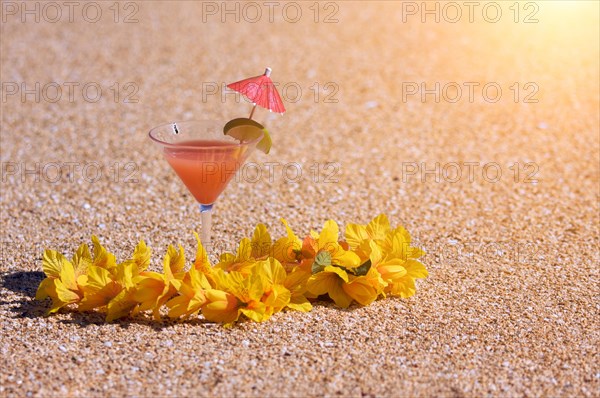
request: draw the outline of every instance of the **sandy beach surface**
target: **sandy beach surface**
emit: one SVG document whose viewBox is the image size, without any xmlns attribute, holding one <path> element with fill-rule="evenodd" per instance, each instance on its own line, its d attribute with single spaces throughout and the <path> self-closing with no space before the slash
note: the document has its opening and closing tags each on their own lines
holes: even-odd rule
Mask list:
<svg viewBox="0 0 600 398">
<path fill-rule="evenodd" d="M 352 396 L 429 397 L 600 396 L 599 91 L 599 11 L 597 2 L 481 2 L 472 8 L 462 2 L 275 2 L 103 1 L 77 4 L 3 1 L 0 31 L 1 112 L 0 321 L 0 396 L 80 397 L 103 396 Z M 250 113 L 251 104 L 224 89 L 225 84 L 261 73 L 270 66 L 288 111 L 282 116 L 258 108 L 255 117 L 270 129 L 275 143 L 269 156 L 256 152 L 217 202 L 213 220 L 216 251 L 231 250 L 262 221 L 276 237 L 286 233 L 279 219 L 284 217 L 298 234 L 321 228 L 325 220 L 364 223 L 384 212 L 394 225 L 404 225 L 427 254 L 423 259 L 430 276 L 418 282 L 416 295 L 408 299 L 390 298 L 344 310 L 320 301 L 310 313 L 281 312 L 265 323 L 241 322 L 229 330 L 202 320 L 187 322 L 154 322 L 148 314 L 104 324 L 103 314 L 63 311 L 47 318 L 48 302 L 34 301 L 44 247 L 70 255 L 94 234 L 122 260 L 142 238 L 156 251 L 151 267 L 158 270 L 167 244 L 181 243 L 192 259 L 200 217 L 195 202 L 146 136 L 152 127 L 169 121 L 212 118 L 224 121 Z"/>
</svg>

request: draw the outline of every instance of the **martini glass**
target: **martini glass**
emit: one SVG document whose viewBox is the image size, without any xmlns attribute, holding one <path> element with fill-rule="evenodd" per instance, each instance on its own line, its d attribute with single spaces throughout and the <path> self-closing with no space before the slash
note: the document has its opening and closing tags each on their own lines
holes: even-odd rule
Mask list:
<svg viewBox="0 0 600 398">
<path fill-rule="evenodd" d="M 241 141 L 223 133 L 223 123 L 206 119 L 205 121 L 190 121 L 169 123 L 155 127 L 149 133 L 149 137 L 155 142 L 161 146 L 164 157 L 199 204 L 202 224 L 201 235 L 202 242 L 205 248 L 210 247 L 212 216 L 213 206 L 219 196 L 262 138 L 262 132 L 253 139 Z"/>
</svg>

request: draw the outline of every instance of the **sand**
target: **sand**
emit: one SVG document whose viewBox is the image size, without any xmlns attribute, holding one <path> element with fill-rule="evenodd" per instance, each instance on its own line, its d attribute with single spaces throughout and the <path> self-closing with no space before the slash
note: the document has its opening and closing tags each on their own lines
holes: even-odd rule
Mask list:
<svg viewBox="0 0 600 398">
<path fill-rule="evenodd" d="M 468 8 L 460 3 L 462 17 L 440 2 L 440 23 L 420 9 L 420 3 L 380 2 L 276 3 L 271 23 L 268 5 L 251 5 L 228 3 L 234 14 L 226 14 L 221 2 L 151 2 L 79 5 L 70 18 L 68 6 L 58 1 L 61 17 L 46 3 L 26 3 L 40 14 L 23 14 L 22 3 L 3 2 L 1 33 L 1 212 L 0 395 L 5 396 L 504 396 L 600 396 L 599 246 L 599 80 L 598 5 L 594 2 L 538 2 L 515 15 L 510 2 L 497 2 L 502 17 L 495 23 L 494 5 L 476 8 L 469 23 Z M 65 312 L 45 318 L 49 304 L 32 300 L 40 280 L 42 248 L 53 248 L 69 255 L 94 233 L 121 259 L 143 238 L 156 250 L 152 268 L 157 268 L 168 243 L 181 243 L 192 258 L 195 247 L 192 231 L 199 228 L 199 214 L 193 200 L 147 138 L 149 128 L 173 120 L 216 118 L 224 121 L 249 114 L 251 105 L 221 91 L 224 84 L 260 73 L 270 65 L 288 109 L 283 117 L 257 109 L 256 118 L 270 128 L 275 143 L 271 155 L 253 154 L 241 178 L 231 183 L 214 209 L 214 233 L 217 250 L 230 250 L 261 221 L 278 237 L 285 232 L 278 218 L 285 217 L 297 233 L 320 228 L 325 220 L 365 223 L 381 212 L 405 227 L 428 253 L 423 259 L 430 273 L 413 298 L 380 300 L 368 307 L 341 310 L 326 302 L 317 303 L 311 314 L 284 312 L 261 324 L 242 322 L 229 330 L 203 321 L 156 323 L 143 316 L 105 325 L 102 315 Z M 265 162 L 276 162 L 271 176 Z"/>
</svg>

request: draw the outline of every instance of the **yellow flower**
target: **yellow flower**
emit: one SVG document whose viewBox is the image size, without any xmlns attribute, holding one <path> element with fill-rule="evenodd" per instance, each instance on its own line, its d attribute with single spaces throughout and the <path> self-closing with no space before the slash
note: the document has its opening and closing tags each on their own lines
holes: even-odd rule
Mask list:
<svg viewBox="0 0 600 398">
<path fill-rule="evenodd" d="M 110 273 L 107 269 L 97 266 L 90 266 L 86 277 L 82 284 L 82 288 L 84 292 L 84 297 L 79 306 L 79 311 L 89 311 L 95 308 L 107 306 L 111 300 L 119 294 L 123 288 L 123 285 L 119 282 L 115 276 Z"/>
<path fill-rule="evenodd" d="M 74 254 L 72 258 L 72 262 L 74 266 L 75 270 L 75 276 L 76 280 L 86 274 L 89 266 L 93 264 L 92 258 L 90 254 L 88 246 L 85 244 L 81 244 L 77 250 Z"/>
<path fill-rule="evenodd" d="M 253 275 L 246 277 L 236 272 L 229 274 L 231 282 L 230 287 L 232 294 L 234 294 L 240 303 L 239 311 L 249 318 L 257 322 L 262 322 L 270 317 L 266 314 L 266 305 L 261 301 L 264 291 L 261 275 Z"/>
<path fill-rule="evenodd" d="M 100 243 L 96 236 L 92 236 L 93 250 L 94 255 L 91 261 L 91 257 L 85 274 L 78 278 L 79 283 L 84 294 L 78 308 L 79 311 L 89 311 L 95 308 L 107 306 L 110 301 L 120 293 L 123 287 L 117 280 L 117 263 L 114 255 L 106 250 Z M 88 257 L 84 255 L 81 257 Z"/>
<path fill-rule="evenodd" d="M 316 263 L 320 268 L 326 265 L 338 265 L 347 268 L 353 268 L 359 266 L 361 262 L 359 256 L 343 247 L 338 240 L 339 236 L 339 226 L 332 220 L 328 220 L 324 225 L 320 235 L 311 230 L 311 234 L 305 238 L 302 248 L 302 257 L 313 260 L 313 269 Z"/>
<path fill-rule="evenodd" d="M 97 308 L 106 306 L 108 322 L 128 315 L 138 304 L 134 298 L 135 290 L 134 279 L 149 266 L 151 251 L 146 245 L 144 241 L 140 241 L 136 247 L 132 258 L 116 266 L 114 255 L 106 251 L 100 244 L 97 238 L 93 237 L 94 251 L 95 255 L 91 265 L 87 269 L 87 274 L 79 279 L 84 296 L 79 306 L 79 311 L 87 311 Z"/>
<path fill-rule="evenodd" d="M 344 289 L 343 285 L 349 281 L 348 273 L 344 270 L 336 266 L 329 265 L 324 267 L 323 271 L 318 272 L 310 277 L 307 283 L 307 291 L 316 296 L 327 294 L 339 307 L 346 308 L 350 305 L 353 299 Z"/>
<path fill-rule="evenodd" d="M 216 267 L 228 272 L 232 271 L 236 271 L 245 275 L 249 274 L 254 266 L 256 261 L 268 258 L 271 248 L 271 238 L 264 224 L 258 224 L 254 232 L 252 239 L 246 238 L 242 239 L 235 255 L 231 253 L 225 253 L 221 255 L 220 260 Z"/>
<path fill-rule="evenodd" d="M 381 245 L 384 251 L 393 251 L 397 252 L 399 257 L 405 260 L 408 259 L 416 259 L 424 255 L 425 251 L 420 248 L 411 246 L 412 244 L 412 240 L 408 231 L 403 226 L 399 226 L 395 229 L 386 235 L 386 239 L 381 242 Z M 393 240 L 397 240 L 396 244 Z"/>
<path fill-rule="evenodd" d="M 366 225 L 356 224 L 347 224 L 345 232 L 345 238 L 351 249 L 359 248 L 365 241 L 372 240 L 378 241 L 385 240 L 391 230 L 389 220 L 385 214 L 381 214 Z"/>
<path fill-rule="evenodd" d="M 250 255 L 252 259 L 259 260 L 263 260 L 268 258 L 270 254 L 272 241 L 270 236 L 265 225 L 260 223 L 256 226 L 251 242 L 251 251 Z"/>
<path fill-rule="evenodd" d="M 83 258 L 88 246 L 82 245 L 73 257 L 73 263 L 69 261 L 61 254 L 52 250 L 45 250 L 42 264 L 43 270 L 47 277 L 41 282 L 36 293 L 36 299 L 42 300 L 48 297 L 52 298 L 52 306 L 48 313 L 54 313 L 66 305 L 78 303 L 84 295 L 77 282 L 78 276 L 87 270 L 87 261 Z M 73 264 L 74 263 L 80 266 L 75 268 Z M 89 258 L 89 250 L 87 253 Z"/>
<path fill-rule="evenodd" d="M 295 267 L 291 272 L 287 274 L 283 285 L 291 292 L 290 300 L 286 307 L 294 310 L 304 312 L 309 312 L 312 308 L 312 306 L 305 295 L 307 288 L 307 282 L 311 275 L 311 273 L 304 270 L 299 267 Z"/>
<path fill-rule="evenodd" d="M 111 299 L 107 306 L 107 310 L 106 321 L 109 322 L 119 318 L 124 317 L 131 313 L 138 305 L 133 296 L 135 292 L 135 286 L 133 283 L 133 279 L 137 272 L 136 265 L 133 261 L 126 264 L 118 264 L 118 272 L 116 280 L 121 287 L 121 291 Z"/>
<path fill-rule="evenodd" d="M 134 274 L 138 274 L 146 270 L 149 266 L 152 252 L 150 248 L 146 246 L 145 242 L 142 239 L 135 248 L 132 257 L 124 262 L 123 265 L 133 265 Z"/>
<path fill-rule="evenodd" d="M 205 275 L 195 268 L 193 266 L 188 273 L 189 278 L 181 284 L 178 290 L 179 296 L 172 298 L 165 304 L 169 309 L 168 317 L 175 319 L 181 316 L 190 317 L 190 316 L 198 313 L 203 305 L 207 302 L 205 291 L 211 289 L 211 287 Z"/>
<path fill-rule="evenodd" d="M 235 255 L 231 253 L 225 253 L 220 256 L 220 261 L 214 267 L 227 272 L 235 271 L 243 274 L 248 275 L 255 262 L 251 255 L 252 251 L 252 246 L 250 238 L 243 238 L 240 242 L 239 246 Z"/>
<path fill-rule="evenodd" d="M 213 288 L 216 284 L 213 275 L 213 268 L 209 261 L 208 256 L 201 242 L 200 238 L 196 232 L 194 232 L 197 242 L 197 247 L 196 258 L 192 267 L 204 274 L 206 278 Z"/>
<path fill-rule="evenodd" d="M 169 244 L 168 249 L 163 261 L 163 274 L 147 271 L 141 273 L 135 280 L 137 288 L 132 298 L 139 303 L 139 311 L 153 309 L 153 315 L 156 320 L 160 320 L 160 307 L 176 294 L 181 285 L 186 273 L 184 270 L 185 266 L 185 255 L 183 247 L 179 246 L 179 251 Z"/>
<path fill-rule="evenodd" d="M 233 298 L 227 294 L 223 295 L 212 291 L 207 292 L 207 297 L 209 302 L 206 306 L 210 311 L 201 310 L 207 320 L 230 323 L 236 321 L 242 313 L 249 318 L 257 322 L 261 322 L 267 319 L 271 315 L 266 315 L 266 306 L 261 300 L 264 292 L 263 283 L 263 278 L 258 273 L 253 273 L 247 276 L 237 271 L 226 273 L 222 269 L 217 269 L 214 274 L 217 284 L 217 289 L 233 295 L 238 302 L 234 303 Z M 214 297 L 217 299 L 217 305 L 210 305 Z"/>
<path fill-rule="evenodd" d="M 287 272 L 291 272 L 299 263 L 299 258 L 302 245 L 302 240 L 297 237 L 289 226 L 286 220 L 282 218 L 281 221 L 284 225 L 288 235 L 279 239 L 274 243 L 272 251 L 272 256 L 280 262 Z"/>
<path fill-rule="evenodd" d="M 370 256 L 372 267 L 376 268 L 385 282 L 386 286 L 384 291 L 388 293 L 406 298 L 412 296 L 416 292 L 414 280 L 427 277 L 428 273 L 423 264 L 416 260 L 414 257 L 419 257 L 424 253 L 421 249 L 410 246 L 410 237 L 404 228 L 400 227 L 389 233 L 384 241 L 381 241 L 381 245 L 373 241 L 370 242 L 371 252 Z"/>
<path fill-rule="evenodd" d="M 340 307 L 347 308 L 354 299 L 343 287 L 350 282 L 350 275 L 364 275 L 368 271 L 360 269 L 361 259 L 356 253 L 347 250 L 348 246 L 345 242 L 339 243 L 339 226 L 333 221 L 329 219 L 325 224 L 320 234 L 313 233 L 304 240 L 302 255 L 313 259 L 311 270 L 312 275 L 307 281 L 307 290 L 313 297 L 326 294 Z M 360 278 L 349 290 L 359 296 L 358 291 L 361 280 Z"/>
<path fill-rule="evenodd" d="M 266 305 L 265 312 L 265 320 L 274 313 L 280 311 L 290 303 L 291 296 L 291 292 L 285 287 L 285 283 L 287 275 L 285 270 L 278 260 L 274 258 L 270 258 L 256 264 L 254 272 L 261 277 L 263 289 L 263 294 L 261 301 Z"/>
<path fill-rule="evenodd" d="M 91 265 L 109 270 L 111 272 L 115 272 L 117 264 L 115 256 L 111 253 L 106 250 L 100 243 L 98 238 L 93 235 L 92 237 L 94 257 L 93 261 Z"/>
<path fill-rule="evenodd" d="M 385 283 L 386 286 L 396 280 L 406 275 L 406 270 L 404 266 L 405 261 L 401 257 L 401 253 L 394 249 L 386 254 L 383 250 L 380 245 L 373 241 L 369 241 L 371 250 L 370 259 L 373 268 L 377 269 Z"/>
<path fill-rule="evenodd" d="M 289 226 L 286 220 L 282 218 L 281 222 L 285 225 L 287 236 L 280 238 L 274 243 L 272 252 L 273 258 L 279 261 L 284 268 L 287 274 L 283 284 L 287 290 L 291 293 L 290 301 L 287 307 L 291 309 L 303 312 L 308 312 L 313 308 L 305 295 L 307 291 L 306 286 L 308 280 L 311 275 L 312 258 L 303 259 L 301 254 L 303 242 L 293 231 Z"/>
<path fill-rule="evenodd" d="M 179 295 L 171 299 L 165 304 L 169 309 L 168 316 L 173 319 L 183 316 L 187 318 L 198 313 L 202 306 L 206 304 L 207 300 L 205 292 L 213 288 L 215 281 L 212 274 L 213 270 L 211 266 L 206 252 L 197 233 L 194 233 L 198 244 L 195 262 L 183 278 L 177 289 Z"/>
<path fill-rule="evenodd" d="M 367 272 L 366 275 L 357 276 L 349 275 L 349 282 L 342 285 L 343 289 L 349 296 L 360 304 L 364 306 L 368 305 L 375 301 L 383 291 L 385 284 L 379 272 L 372 266 Z"/>
<path fill-rule="evenodd" d="M 204 292 L 207 302 L 202 307 L 202 313 L 207 320 L 214 322 L 222 323 L 229 326 L 239 318 L 239 300 L 232 294 L 223 290 L 209 289 Z"/>
</svg>

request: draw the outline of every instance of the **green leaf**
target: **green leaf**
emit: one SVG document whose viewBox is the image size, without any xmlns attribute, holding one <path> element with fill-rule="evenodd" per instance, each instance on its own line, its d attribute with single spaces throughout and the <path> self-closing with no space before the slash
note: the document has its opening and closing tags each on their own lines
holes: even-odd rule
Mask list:
<svg viewBox="0 0 600 398">
<path fill-rule="evenodd" d="M 367 274 L 370 269 L 372 264 L 370 259 L 358 267 L 355 268 L 350 270 L 348 270 L 354 274 L 354 275 L 359 276 L 363 276 Z"/>
<path fill-rule="evenodd" d="M 316 256 L 311 269 L 312 274 L 315 274 L 323 271 L 325 267 L 331 265 L 332 260 L 331 255 L 328 251 L 320 251 Z"/>
<path fill-rule="evenodd" d="M 320 265 L 315 261 L 315 263 L 314 261 L 311 268 L 311 272 L 313 275 L 315 274 L 323 271 L 325 267 Z"/>
</svg>

